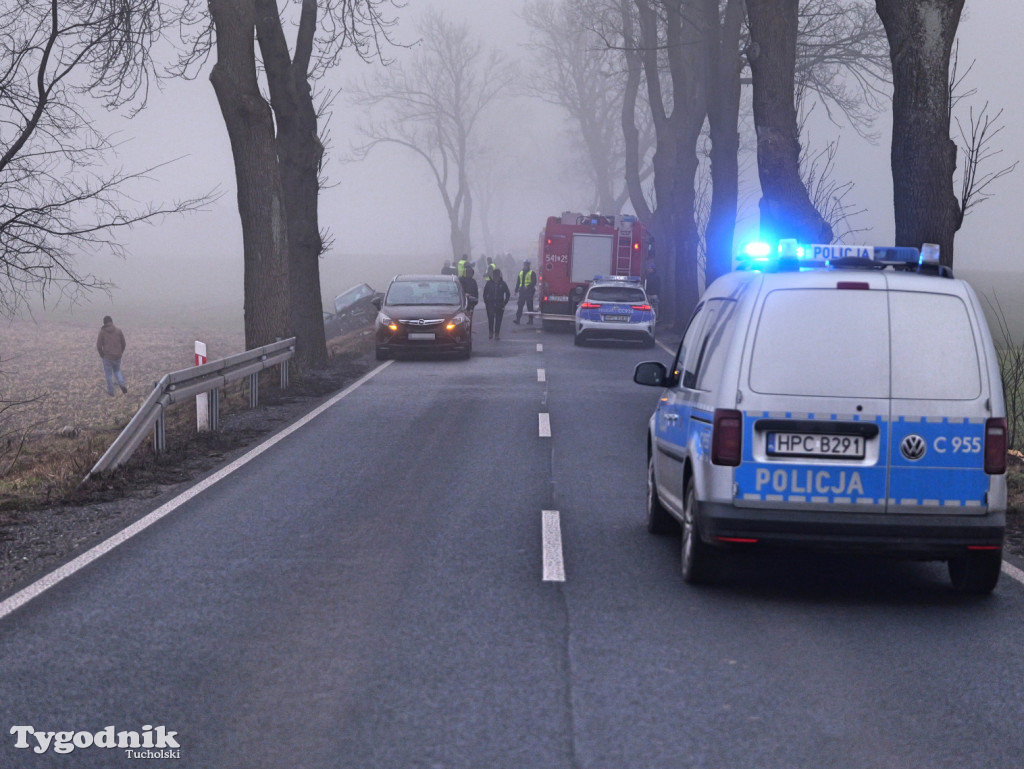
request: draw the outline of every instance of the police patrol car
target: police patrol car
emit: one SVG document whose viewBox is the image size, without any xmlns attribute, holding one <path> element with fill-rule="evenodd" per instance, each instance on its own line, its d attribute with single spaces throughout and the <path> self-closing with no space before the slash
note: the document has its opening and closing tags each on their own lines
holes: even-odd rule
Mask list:
<svg viewBox="0 0 1024 769">
<path fill-rule="evenodd" d="M 655 342 L 655 314 L 639 278 L 620 276 L 612 277 L 596 276 L 576 310 L 574 325 L 574 343 L 579 346 L 592 339 L 621 339 L 642 341 L 645 347 L 653 347 Z"/>
<path fill-rule="evenodd" d="M 722 547 L 801 546 L 879 552 L 924 560 L 946 560 L 955 590 L 986 594 L 996 586 L 1001 568 L 1006 502 L 1006 422 L 1000 373 L 991 335 L 974 291 L 937 262 L 937 248 L 806 246 L 783 240 L 777 251 L 761 243 L 748 247 L 738 270 L 715 281 L 706 291 L 686 331 L 671 369 L 653 361 L 637 365 L 635 382 L 665 388 L 648 427 L 648 529 L 665 534 L 682 524 L 683 576 L 691 584 L 713 580 Z"/>
</svg>

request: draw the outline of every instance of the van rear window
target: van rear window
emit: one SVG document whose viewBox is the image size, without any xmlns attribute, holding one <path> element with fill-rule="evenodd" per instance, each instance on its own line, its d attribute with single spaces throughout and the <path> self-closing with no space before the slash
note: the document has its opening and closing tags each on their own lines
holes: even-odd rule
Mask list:
<svg viewBox="0 0 1024 769">
<path fill-rule="evenodd" d="M 889 341 L 887 291 L 840 291 L 833 289 L 786 289 L 773 291 L 766 296 L 757 327 L 750 369 L 750 387 L 758 393 L 815 396 L 868 397 L 889 397 Z"/>
<path fill-rule="evenodd" d="M 964 400 L 978 398 L 981 393 L 981 367 L 972 325 L 967 307 L 959 297 L 949 295 L 890 291 L 892 354 L 892 394 L 893 398 Z"/>
</svg>

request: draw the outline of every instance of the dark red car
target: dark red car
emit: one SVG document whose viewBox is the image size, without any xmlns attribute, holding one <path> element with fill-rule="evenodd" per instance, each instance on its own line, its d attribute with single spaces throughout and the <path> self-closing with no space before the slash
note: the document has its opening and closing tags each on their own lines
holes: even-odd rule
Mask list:
<svg viewBox="0 0 1024 769">
<path fill-rule="evenodd" d="M 471 356 L 472 340 L 471 331 L 472 311 L 477 301 L 476 297 L 466 295 L 456 277 L 449 275 L 399 275 L 394 278 L 383 298 L 373 300 L 379 311 L 375 323 L 376 360 L 384 360 L 394 353 L 416 353 L 427 352 L 454 353 L 467 359 Z"/>
</svg>

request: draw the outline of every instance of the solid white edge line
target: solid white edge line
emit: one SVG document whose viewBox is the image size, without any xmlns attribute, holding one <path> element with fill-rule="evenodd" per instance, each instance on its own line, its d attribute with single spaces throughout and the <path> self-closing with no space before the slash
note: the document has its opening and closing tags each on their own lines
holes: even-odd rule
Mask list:
<svg viewBox="0 0 1024 769">
<path fill-rule="evenodd" d="M 559 511 L 543 510 L 542 515 L 543 582 L 565 582 L 565 576 L 561 536 Z"/>
<path fill-rule="evenodd" d="M 546 382 L 546 374 L 545 369 L 541 368 L 537 368 L 537 382 Z"/>
<path fill-rule="evenodd" d="M 671 349 L 658 339 L 657 344 L 670 355 L 674 355 L 676 351 Z"/>
<path fill-rule="evenodd" d="M 374 369 L 314 410 L 221 469 L 180 494 L 144 517 L 113 535 L 94 547 L 0 602 L 0 620 L 43 593 L 152 525 L 205 490 L 251 461 L 311 421 L 382 371 L 394 361 L 387 361 Z"/>
<path fill-rule="evenodd" d="M 550 415 L 546 412 L 542 412 L 538 414 L 539 420 L 539 437 L 551 437 Z"/>
<path fill-rule="evenodd" d="M 1002 571 L 1008 576 L 1022 584 L 1024 584 L 1024 571 L 1004 560 L 1002 563 Z"/>
</svg>

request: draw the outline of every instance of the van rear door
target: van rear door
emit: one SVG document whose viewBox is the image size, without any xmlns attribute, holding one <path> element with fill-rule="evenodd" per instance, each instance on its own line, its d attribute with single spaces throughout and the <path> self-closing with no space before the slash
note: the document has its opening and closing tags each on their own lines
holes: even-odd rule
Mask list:
<svg viewBox="0 0 1024 769">
<path fill-rule="evenodd" d="M 734 505 L 741 507 L 846 511 L 883 514 L 886 508 L 890 438 L 889 367 L 890 354 L 889 317 L 885 277 L 879 273 L 847 274 L 832 271 L 819 274 L 803 273 L 796 284 L 792 275 L 767 276 L 747 341 L 738 405 L 744 416 L 743 461 L 735 471 Z"/>
<path fill-rule="evenodd" d="M 957 290 L 959 284 L 943 280 L 934 293 L 920 290 L 920 277 L 912 288 L 906 285 L 907 276 L 891 276 L 889 295 L 892 397 L 891 459 L 888 512 L 969 514 L 985 512 L 989 478 L 984 471 L 985 422 L 989 414 L 987 368 L 982 358 L 985 347 L 974 309 Z"/>
</svg>

